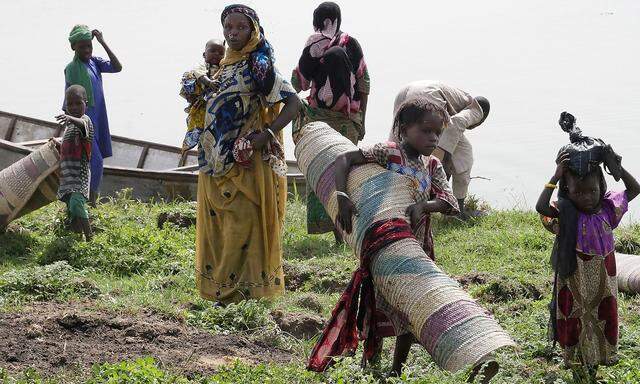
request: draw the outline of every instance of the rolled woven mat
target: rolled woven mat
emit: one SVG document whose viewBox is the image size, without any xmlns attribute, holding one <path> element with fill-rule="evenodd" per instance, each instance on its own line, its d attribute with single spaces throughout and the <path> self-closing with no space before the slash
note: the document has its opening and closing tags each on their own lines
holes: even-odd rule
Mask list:
<svg viewBox="0 0 640 384">
<path fill-rule="evenodd" d="M 0 171 L 0 231 L 12 221 L 43 206 L 55 201 L 59 185 L 59 178 L 55 171 L 58 169 L 60 156 L 58 145 L 55 140 L 50 140 L 29 155 Z"/>
<path fill-rule="evenodd" d="M 385 300 L 406 318 L 412 333 L 428 351 L 439 366 L 452 372 L 480 363 L 499 348 L 515 344 L 508 334 L 452 279 L 445 274 L 428 257 L 415 239 L 405 239 L 393 243 L 382 249 L 372 259 L 370 268 L 377 294 L 382 294 Z M 406 207 L 415 202 L 413 181 L 407 177 L 387 170 L 375 164 L 367 164 L 352 168 L 348 178 L 347 191 L 358 212 L 358 216 L 353 218 L 353 233 L 343 235 L 346 242 L 360 255 L 365 234 L 372 224 L 380 220 L 396 218 L 408 219 L 404 214 Z M 333 163 L 337 155 L 358 148 L 323 122 L 314 122 L 306 125 L 301 130 L 296 144 L 295 153 L 300 169 L 334 221 L 338 212 Z"/>
<path fill-rule="evenodd" d="M 616 253 L 616 264 L 617 274 L 618 290 L 631 293 L 640 293 L 640 255 L 633 255 L 618 253 Z"/>
</svg>

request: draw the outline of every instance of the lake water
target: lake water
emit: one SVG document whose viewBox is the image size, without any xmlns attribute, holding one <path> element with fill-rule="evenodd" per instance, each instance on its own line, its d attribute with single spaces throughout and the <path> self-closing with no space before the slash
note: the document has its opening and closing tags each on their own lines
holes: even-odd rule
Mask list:
<svg viewBox="0 0 640 384">
<path fill-rule="evenodd" d="M 565 109 L 575 114 L 585 134 L 604 138 L 624 157 L 623 163 L 632 174 L 640 175 L 640 137 L 637 126 L 640 115 L 640 57 L 637 40 L 640 35 L 640 0 L 574 0 L 518 3 L 510 0 L 470 1 L 398 2 L 342 1 L 343 30 L 358 38 L 363 48 L 372 79 L 365 145 L 387 138 L 395 92 L 407 82 L 422 79 L 440 80 L 488 98 L 492 104 L 491 115 L 483 126 L 467 133 L 474 146 L 475 164 L 473 175 L 489 179 L 474 179 L 470 191 L 499 208 L 531 208 L 539 192 L 554 170 L 555 153 L 569 138 L 557 126 L 558 114 Z M 112 133 L 179 146 L 184 130 L 184 101 L 177 96 L 180 74 L 200 61 L 204 43 L 211 37 L 222 37 L 219 16 L 225 1 L 91 1 L 0 0 L 0 48 L 0 109 L 50 120 L 58 113 L 63 93 L 63 69 L 72 56 L 66 37 L 73 24 L 84 23 L 103 31 L 106 40 L 124 65 L 123 73 L 103 76 Z M 312 11 L 319 1 L 248 1 L 259 13 L 268 38 L 276 48 L 278 70 L 289 77 L 311 28 Z M 637 220 L 640 209 L 632 207 L 629 219 Z M 104 51 L 94 42 L 94 54 L 104 56 Z M 293 157 L 292 142 L 287 140 L 287 155 Z M 610 180 L 610 188 L 623 187 Z"/>
</svg>

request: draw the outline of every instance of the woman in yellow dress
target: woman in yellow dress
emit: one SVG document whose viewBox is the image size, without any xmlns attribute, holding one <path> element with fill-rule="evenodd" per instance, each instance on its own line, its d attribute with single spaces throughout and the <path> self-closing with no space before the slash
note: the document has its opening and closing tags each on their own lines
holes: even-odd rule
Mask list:
<svg viewBox="0 0 640 384">
<path fill-rule="evenodd" d="M 196 280 L 201 297 L 224 304 L 251 298 L 270 297 L 284 293 L 281 238 L 284 219 L 286 192 L 286 165 L 282 148 L 282 130 L 297 114 L 302 105 L 294 89 L 274 67 L 272 47 L 266 39 L 256 12 L 247 6 L 237 4 L 226 7 L 221 16 L 227 50 L 214 79 L 219 85 L 217 92 L 208 99 L 205 120 L 205 128 L 199 139 L 199 166 L 196 248 Z"/>
</svg>

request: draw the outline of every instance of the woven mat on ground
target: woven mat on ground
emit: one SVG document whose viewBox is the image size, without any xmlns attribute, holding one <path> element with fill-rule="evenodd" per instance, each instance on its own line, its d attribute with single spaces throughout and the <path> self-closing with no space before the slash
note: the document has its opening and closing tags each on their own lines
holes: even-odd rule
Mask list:
<svg viewBox="0 0 640 384">
<path fill-rule="evenodd" d="M 640 255 L 630 255 L 628 254 L 616 253 L 616 264 L 618 288 L 621 291 L 631 293 L 640 293 Z"/>
<path fill-rule="evenodd" d="M 29 155 L 0 171 L 0 229 L 4 228 L 12 221 L 26 214 L 44 206 L 56 200 L 59 183 L 59 179 L 56 171 L 59 166 L 59 147 L 55 140 L 51 140 Z"/>
<path fill-rule="evenodd" d="M 371 269 L 377 294 L 383 293 L 385 300 L 399 311 L 400 315 L 405 317 L 413 334 L 427 350 L 440 367 L 450 371 L 455 371 L 475 365 L 484 360 L 499 348 L 514 345 L 513 341 L 494 319 L 485 311 L 452 279 L 443 272 L 429 259 L 415 239 L 405 239 L 393 243 L 380 251 L 371 261 Z M 413 203 L 413 182 L 405 176 L 386 170 L 378 165 L 368 164 L 352 168 L 348 180 L 347 191 L 358 211 L 358 216 L 353 219 L 353 233 L 343 235 L 346 242 L 360 255 L 364 235 L 370 225 L 380 220 L 395 218 L 409 219 L 404 215 L 406 207 Z M 294 151 L 300 169 L 331 217 L 335 221 L 337 209 L 333 163 L 337 155 L 358 148 L 321 121 L 305 125 L 301 131 Z"/>
</svg>

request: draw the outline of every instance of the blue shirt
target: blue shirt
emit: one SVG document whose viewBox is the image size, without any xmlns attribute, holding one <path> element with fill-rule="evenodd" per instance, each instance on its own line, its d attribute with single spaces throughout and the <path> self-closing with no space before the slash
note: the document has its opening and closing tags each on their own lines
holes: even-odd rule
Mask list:
<svg viewBox="0 0 640 384">
<path fill-rule="evenodd" d="M 102 82 L 102 73 L 116 73 L 110 61 L 99 57 L 91 57 L 89 61 L 84 63 L 88 71 L 92 83 L 94 106 L 87 106 L 86 115 L 90 116 L 94 129 L 94 140 L 97 144 L 103 158 L 112 156 L 111 138 L 110 134 L 107 114 Z M 71 85 L 66 82 L 65 89 Z"/>
</svg>

